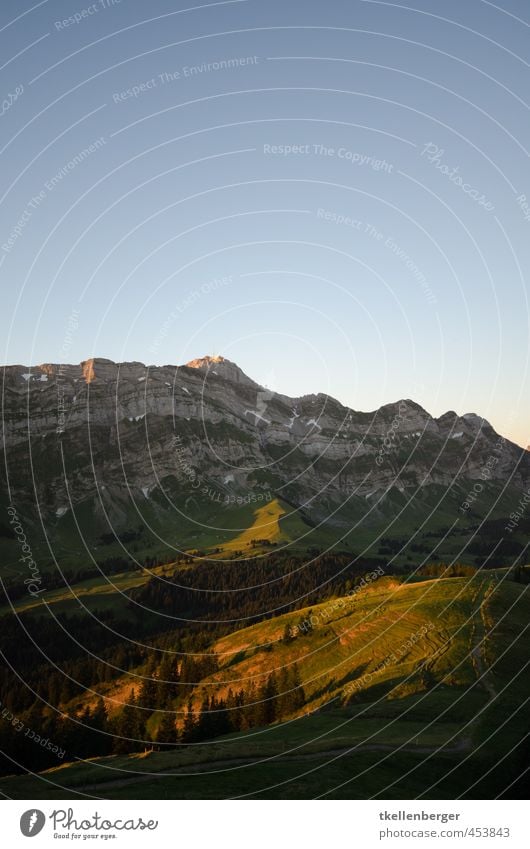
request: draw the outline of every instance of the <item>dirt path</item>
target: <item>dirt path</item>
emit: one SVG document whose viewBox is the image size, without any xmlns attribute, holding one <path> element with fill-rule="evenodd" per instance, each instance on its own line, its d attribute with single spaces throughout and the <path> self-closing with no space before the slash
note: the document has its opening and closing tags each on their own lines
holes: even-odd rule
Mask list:
<svg viewBox="0 0 530 849">
<path fill-rule="evenodd" d="M 485 660 L 485 638 L 488 632 L 488 629 L 485 617 L 485 606 L 489 597 L 494 589 L 494 582 L 490 580 L 487 583 L 479 610 L 480 616 L 480 625 L 476 620 L 473 637 L 473 643 L 471 651 L 473 664 L 479 681 L 487 692 L 491 701 L 497 697 L 497 692 L 491 680 L 489 673 L 489 669 Z"/>
<path fill-rule="evenodd" d="M 241 758 L 227 759 L 183 766 L 170 773 L 147 773 L 129 778 L 118 779 L 68 788 L 72 791 L 81 793 L 122 787 L 160 778 L 170 778 L 174 776 L 185 776 L 195 774 L 216 772 L 227 767 L 247 765 L 258 765 L 262 763 L 269 763 L 274 760 L 278 763 L 283 763 L 333 758 L 348 754 L 353 755 L 359 752 L 371 752 L 375 751 L 388 752 L 395 751 L 422 754 L 431 754 L 439 751 L 445 754 L 461 754 L 469 749 L 469 740 L 462 739 L 450 746 L 406 746 L 400 747 L 387 744 L 355 745 L 345 748 L 334 749 L 287 756 L 280 755 L 260 760 L 256 758 Z"/>
</svg>

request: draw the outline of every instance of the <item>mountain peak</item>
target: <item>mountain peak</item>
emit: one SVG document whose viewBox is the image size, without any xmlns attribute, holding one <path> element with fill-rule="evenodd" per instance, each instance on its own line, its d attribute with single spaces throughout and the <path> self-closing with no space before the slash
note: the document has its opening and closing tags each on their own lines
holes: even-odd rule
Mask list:
<svg viewBox="0 0 530 849">
<path fill-rule="evenodd" d="M 204 368 L 209 368 L 215 365 L 223 363 L 227 363 L 230 362 L 220 355 L 214 355 L 212 356 L 208 355 L 201 358 L 197 358 L 190 361 L 186 363 L 186 367 L 199 369 Z"/>
<path fill-rule="evenodd" d="M 209 378 L 210 375 L 228 380 L 236 384 L 251 386 L 256 388 L 257 384 L 252 380 L 241 370 L 237 364 L 219 355 L 209 355 L 192 360 L 186 364 L 185 368 L 191 368 L 200 370 L 205 372 Z"/>
</svg>

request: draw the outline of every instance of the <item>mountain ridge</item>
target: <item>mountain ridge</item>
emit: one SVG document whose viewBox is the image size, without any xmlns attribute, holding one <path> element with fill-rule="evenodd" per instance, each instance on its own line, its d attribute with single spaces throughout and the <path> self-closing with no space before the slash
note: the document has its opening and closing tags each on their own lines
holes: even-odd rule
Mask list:
<svg viewBox="0 0 530 849">
<path fill-rule="evenodd" d="M 33 372 L 40 370 L 41 374 L 66 376 L 71 374 L 73 370 L 79 368 L 82 376 L 90 369 L 94 369 L 94 376 L 89 382 L 95 379 L 100 379 L 103 375 L 96 372 L 96 366 L 103 367 L 104 371 L 113 367 L 119 370 L 137 367 L 149 372 L 170 369 L 180 372 L 184 369 L 191 369 L 208 372 L 229 379 L 228 374 L 233 370 L 237 370 L 250 385 L 266 388 L 248 376 L 238 364 L 220 355 L 205 355 L 179 365 L 173 364 L 155 365 L 133 360 L 117 361 L 102 357 L 91 357 L 78 363 L 59 363 L 45 362 L 30 366 L 19 364 L 7 364 L 0 367 L 4 375 L 18 368 L 26 383 L 30 375 L 36 377 Z M 328 393 L 319 392 L 309 393 L 299 396 L 291 396 L 273 391 L 273 395 L 293 401 L 312 399 L 325 398 L 349 411 L 364 415 L 374 415 L 379 411 L 393 408 L 405 403 L 423 413 L 434 421 L 439 422 L 447 416 L 471 420 L 476 420 L 493 429 L 491 422 L 472 411 L 460 414 L 453 410 L 447 410 L 438 417 L 434 416 L 418 402 L 410 398 L 402 398 L 387 402 L 372 410 L 366 410 L 350 407 Z"/>
<path fill-rule="evenodd" d="M 93 535 L 129 533 L 141 522 L 157 529 L 159 539 L 180 534 L 183 524 L 197 525 L 199 536 L 206 529 L 224 526 L 224 516 L 208 519 L 215 502 L 226 508 L 263 496 L 280 498 L 302 512 L 312 525 L 333 525 L 344 530 L 381 526 L 417 527 L 428 521 L 442 527 L 456 521 L 473 525 L 485 519 L 509 515 L 530 483 L 530 454 L 498 434 L 488 422 L 472 412 L 460 417 L 452 410 L 435 419 L 411 398 L 390 403 L 370 412 L 355 411 L 323 393 L 292 398 L 263 387 L 248 377 L 236 364 L 220 356 L 200 358 L 182 366 L 146 366 L 138 362 L 115 363 L 105 358 L 90 358 L 77 365 L 45 363 L 37 367 L 9 366 L 3 369 L 3 424 L 5 460 L 0 476 L 12 499 L 30 516 L 56 529 L 75 515 L 76 526 L 84 515 L 83 533 Z"/>
</svg>

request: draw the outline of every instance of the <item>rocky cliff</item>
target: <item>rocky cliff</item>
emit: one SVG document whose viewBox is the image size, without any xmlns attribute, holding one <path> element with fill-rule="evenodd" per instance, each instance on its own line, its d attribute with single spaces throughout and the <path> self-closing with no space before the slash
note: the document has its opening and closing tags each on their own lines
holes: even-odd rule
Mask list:
<svg viewBox="0 0 530 849">
<path fill-rule="evenodd" d="M 508 492 L 512 501 L 530 486 L 530 454 L 499 436 L 487 422 L 474 414 L 459 416 L 451 411 L 436 419 L 412 400 L 401 400 L 369 413 L 355 411 L 322 394 L 291 398 L 275 393 L 246 376 L 236 364 L 218 356 L 194 360 L 184 366 L 148 367 L 138 362 L 117 363 L 95 358 L 76 365 L 7 366 L 3 372 L 4 485 L 9 500 L 56 523 L 80 509 L 119 528 L 141 521 L 145 508 L 174 513 L 176 522 L 189 498 L 228 502 L 268 491 L 300 509 L 310 522 L 326 520 L 344 526 L 354 519 L 369 523 L 393 515 L 404 505 L 450 498 L 454 516 L 486 515 L 493 505 L 497 507 Z"/>
</svg>

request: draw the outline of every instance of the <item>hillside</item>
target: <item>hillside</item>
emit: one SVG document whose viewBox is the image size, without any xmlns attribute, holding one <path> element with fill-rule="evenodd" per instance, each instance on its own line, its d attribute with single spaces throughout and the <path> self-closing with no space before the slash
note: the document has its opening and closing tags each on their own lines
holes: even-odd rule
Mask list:
<svg viewBox="0 0 530 849">
<path fill-rule="evenodd" d="M 313 543 L 317 541 L 321 544 L 329 543 L 332 538 L 324 527 L 315 532 L 286 504 L 277 499 L 270 499 L 261 507 L 256 508 L 250 505 L 239 507 L 237 525 L 248 521 L 248 528 L 235 530 L 227 528 L 212 541 L 203 537 L 201 550 L 194 548 L 186 549 L 174 558 L 166 558 L 167 562 L 157 565 L 150 563 L 148 568 L 139 569 L 137 563 L 130 559 L 128 569 L 124 571 L 114 569 L 107 575 L 105 569 L 91 569 L 93 576 L 83 579 L 74 578 L 72 582 L 60 581 L 57 589 L 49 589 L 46 594 L 46 607 L 52 607 L 55 613 L 73 613 L 83 610 L 100 610 L 111 609 L 114 613 L 127 614 L 127 609 L 132 590 L 142 588 L 152 579 L 169 580 L 189 571 L 191 562 L 231 561 L 263 555 L 275 549 L 281 553 L 300 549 L 300 540 L 310 536 Z M 0 607 L 0 616 L 7 614 L 12 610 L 18 613 L 28 612 L 43 613 L 42 599 L 25 594 Z"/>
<path fill-rule="evenodd" d="M 530 590 L 486 571 L 471 578 L 451 578 L 404 583 L 372 573 L 374 580 L 356 593 L 268 620 L 225 637 L 215 643 L 213 650 L 219 665 L 219 671 L 203 680 L 191 696 L 197 709 L 206 695 L 226 700 L 229 690 L 260 688 L 272 673 L 276 676 L 280 696 L 283 678 L 296 666 L 304 692 L 303 704 L 288 713 L 283 719 L 304 715 L 334 703 L 338 706 L 378 698 L 398 699 L 429 690 L 433 687 L 469 687 L 500 657 L 512 651 L 512 643 L 521 640 L 522 611 L 530 608 Z M 506 622 L 499 617 L 504 605 L 511 609 Z M 496 678 L 503 677 L 507 658 L 495 673 Z M 517 609 L 519 616 L 513 615 L 512 606 Z"/>
<path fill-rule="evenodd" d="M 16 798 L 185 798 L 268 797 L 282 785 L 282 796 L 297 798 L 324 795 L 334 798 L 416 798 L 481 798 L 504 793 L 515 780 L 528 753 L 524 746 L 526 731 L 524 706 L 530 692 L 525 671 L 530 657 L 526 632 L 530 615 L 530 590 L 512 580 L 509 572 L 484 572 L 472 578 L 437 579 L 402 585 L 390 577 L 377 577 L 341 606 L 339 598 L 238 631 L 214 642 L 213 650 L 221 664 L 218 672 L 207 676 L 191 692 L 196 707 L 207 690 L 221 698 L 228 688 L 249 687 L 275 673 L 281 681 L 282 670 L 296 663 L 305 695 L 305 703 L 268 727 L 257 727 L 211 740 L 125 756 L 111 756 L 49 770 L 41 776 L 0 779 L 0 791 Z M 183 716 L 185 694 L 172 708 Z M 286 626 L 299 627 L 298 635 L 286 637 Z M 298 626 L 306 619 L 313 623 L 308 630 Z M 507 795 L 519 793 L 516 782 Z M 212 783 L 211 775 L 224 776 Z"/>
</svg>

